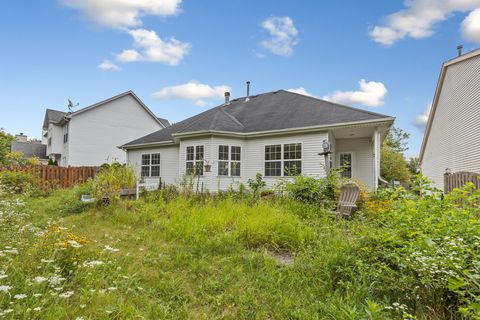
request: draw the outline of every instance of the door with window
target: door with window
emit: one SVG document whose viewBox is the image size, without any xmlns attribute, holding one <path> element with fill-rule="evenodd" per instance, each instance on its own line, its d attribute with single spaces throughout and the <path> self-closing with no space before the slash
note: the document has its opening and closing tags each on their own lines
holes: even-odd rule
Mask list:
<svg viewBox="0 0 480 320">
<path fill-rule="evenodd" d="M 342 171 L 342 177 L 349 179 L 350 179 L 355 176 L 354 169 L 355 157 L 353 152 L 342 152 L 340 153 L 339 154 L 339 167 Z"/>
</svg>

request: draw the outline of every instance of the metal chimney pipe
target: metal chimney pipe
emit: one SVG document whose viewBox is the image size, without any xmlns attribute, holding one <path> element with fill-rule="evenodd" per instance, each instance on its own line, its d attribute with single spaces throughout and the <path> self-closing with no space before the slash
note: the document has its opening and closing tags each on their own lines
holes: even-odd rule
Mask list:
<svg viewBox="0 0 480 320">
<path fill-rule="evenodd" d="M 458 56 L 461 56 L 462 54 L 463 45 L 458 45 L 457 48 Z"/>
<path fill-rule="evenodd" d="M 225 105 L 229 105 L 230 103 L 230 92 L 226 92 L 224 93 L 225 99 Z"/>
<path fill-rule="evenodd" d="M 246 81 L 247 88 L 247 92 L 246 99 L 245 101 L 249 101 L 250 99 L 250 81 Z"/>
</svg>

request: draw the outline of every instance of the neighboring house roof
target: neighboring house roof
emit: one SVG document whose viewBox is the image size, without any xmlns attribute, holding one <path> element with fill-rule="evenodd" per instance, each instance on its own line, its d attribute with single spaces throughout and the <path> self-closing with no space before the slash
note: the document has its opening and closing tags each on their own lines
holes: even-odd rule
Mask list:
<svg viewBox="0 0 480 320">
<path fill-rule="evenodd" d="M 213 108 L 161 130 L 127 143 L 121 147 L 125 147 L 173 141 L 175 135 L 199 132 L 226 132 L 246 134 L 302 128 L 340 124 L 389 120 L 394 121 L 392 117 L 368 111 L 345 106 L 307 96 L 283 90 L 250 96 L 249 101 L 244 97 L 232 100 L 229 104 L 224 104 Z"/>
<path fill-rule="evenodd" d="M 46 129 L 48 128 L 49 123 L 57 123 L 61 122 L 68 113 L 56 110 L 50 109 L 47 108 L 44 120 L 43 128 Z"/>
<path fill-rule="evenodd" d="M 44 122 L 44 129 L 48 128 L 48 123 L 60 124 L 64 121 L 77 115 L 101 106 L 107 103 L 125 96 L 130 95 L 140 104 L 151 117 L 163 127 L 167 127 L 168 120 L 156 117 L 150 109 L 137 97 L 133 91 L 130 90 L 120 94 L 81 109 L 74 112 L 68 113 L 51 109 L 47 109 Z"/>
<path fill-rule="evenodd" d="M 157 118 L 164 126 L 165 127 L 166 127 L 170 126 L 170 122 L 166 119 L 157 117 Z"/>
<path fill-rule="evenodd" d="M 46 152 L 46 146 L 47 145 L 36 142 L 22 142 L 14 140 L 11 145 L 11 151 L 14 152 L 22 152 L 26 158 L 37 157 L 41 159 L 47 159 Z"/>
<path fill-rule="evenodd" d="M 480 49 L 477 49 L 447 61 L 443 63 L 440 74 L 437 84 L 429 116 L 422 143 L 420 151 L 419 160 L 420 164 L 422 162 L 425 151 L 426 146 L 430 133 L 432 124 L 434 120 L 435 115 L 443 85 L 443 83 L 448 67 L 452 65 L 480 55 Z"/>
</svg>

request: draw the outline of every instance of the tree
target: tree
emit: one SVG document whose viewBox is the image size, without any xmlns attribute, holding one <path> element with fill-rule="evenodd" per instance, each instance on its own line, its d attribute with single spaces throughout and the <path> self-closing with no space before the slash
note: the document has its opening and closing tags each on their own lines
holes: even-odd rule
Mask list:
<svg viewBox="0 0 480 320">
<path fill-rule="evenodd" d="M 403 154 L 406 150 L 408 150 L 407 140 L 410 138 L 410 134 L 409 134 L 405 132 L 401 129 L 394 126 L 392 126 L 383 144 L 383 146 L 385 146 L 389 147 L 392 151 Z"/>
<path fill-rule="evenodd" d="M 417 157 L 411 157 L 408 162 L 407 165 L 411 175 L 414 176 L 418 174 L 420 170 L 419 162 L 419 158 Z"/>
<path fill-rule="evenodd" d="M 381 153 L 381 166 L 380 164 L 381 176 L 382 178 L 388 181 L 397 181 L 408 182 L 410 179 L 410 172 L 407 166 L 407 163 L 402 153 L 397 152 L 389 148 L 384 146 Z"/>
<path fill-rule="evenodd" d="M 410 172 L 403 154 L 408 148 L 407 139 L 411 136 L 400 128 L 392 127 L 383 144 L 381 150 L 381 158 L 380 169 L 382 178 L 388 181 L 397 181 L 408 182 L 410 179 Z"/>
<path fill-rule="evenodd" d="M 14 137 L 11 135 L 5 132 L 3 128 L 0 128 L 0 164 L 4 164 L 7 162 L 6 155 L 10 152 L 11 148 L 11 142 L 13 141 Z"/>
</svg>

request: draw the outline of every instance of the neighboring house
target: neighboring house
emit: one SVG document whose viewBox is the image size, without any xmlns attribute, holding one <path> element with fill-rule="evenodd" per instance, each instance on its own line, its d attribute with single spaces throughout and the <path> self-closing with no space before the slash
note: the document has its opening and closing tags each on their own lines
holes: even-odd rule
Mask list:
<svg viewBox="0 0 480 320">
<path fill-rule="evenodd" d="M 434 182 L 434 186 L 443 190 L 443 181 L 446 168 L 452 172 L 467 171 L 480 173 L 480 50 L 476 50 L 445 62 L 442 67 L 424 136 L 419 158 L 422 173 Z"/>
<path fill-rule="evenodd" d="M 16 135 L 14 140 L 12 141 L 10 149 L 11 152 L 22 152 L 26 159 L 31 158 L 38 158 L 42 162 L 46 163 L 48 160 L 46 154 L 46 145 L 41 143 L 41 141 L 33 140 L 28 140 L 27 136 L 22 133 L 18 134 L 20 135 Z"/>
<path fill-rule="evenodd" d="M 116 161 L 125 163 L 125 153 L 117 148 L 119 146 L 138 137 L 163 129 L 169 125 L 167 120 L 156 117 L 147 107 L 131 90 L 74 112 L 65 112 L 47 109 L 44 120 L 42 140 L 47 146 L 46 151 L 47 157 L 57 160 L 60 166 L 98 166 L 104 163 Z"/>
<path fill-rule="evenodd" d="M 343 175 L 359 180 L 374 190 L 378 184 L 380 156 L 380 145 L 394 121 L 393 117 L 340 105 L 306 96 L 281 90 L 229 101 L 229 93 L 225 94 L 225 103 L 159 131 L 132 141 L 121 146 L 127 153 L 127 162 L 135 168 L 140 175 L 144 177 L 147 185 L 158 186 L 159 178 L 164 182 L 172 184 L 180 182 L 184 174 L 193 174 L 196 169 L 199 176 L 195 183 L 211 191 L 224 190 L 239 183 L 245 184 L 259 172 L 263 175 L 268 187 L 272 187 L 279 179 L 289 178 L 292 173 L 300 173 L 307 176 L 323 177 L 330 166 L 336 168 L 342 165 L 349 167 Z M 324 151 L 322 147 L 327 141 L 330 145 L 332 153 L 328 156 L 318 155 Z"/>
</svg>

